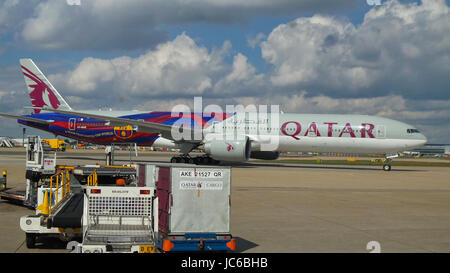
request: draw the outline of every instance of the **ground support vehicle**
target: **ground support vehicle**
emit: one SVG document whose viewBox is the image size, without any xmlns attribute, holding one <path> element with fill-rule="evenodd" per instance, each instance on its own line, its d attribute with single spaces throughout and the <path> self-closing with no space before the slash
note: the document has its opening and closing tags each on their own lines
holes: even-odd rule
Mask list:
<svg viewBox="0 0 450 273">
<path fill-rule="evenodd" d="M 85 190 L 84 200 L 83 227 L 83 239 L 81 249 L 81 253 L 110 253 L 114 252 L 129 253 L 154 253 L 156 248 L 154 228 L 157 227 L 157 218 L 153 217 L 158 213 L 153 206 L 156 192 L 154 187 L 130 187 L 114 186 L 92 187 L 88 186 Z"/>
</svg>

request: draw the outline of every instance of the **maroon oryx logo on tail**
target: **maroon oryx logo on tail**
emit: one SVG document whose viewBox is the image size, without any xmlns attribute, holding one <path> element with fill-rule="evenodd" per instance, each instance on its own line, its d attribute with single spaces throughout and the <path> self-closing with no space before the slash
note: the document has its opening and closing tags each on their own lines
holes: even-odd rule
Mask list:
<svg viewBox="0 0 450 273">
<path fill-rule="evenodd" d="M 25 67 L 21 66 L 23 70 L 23 74 L 30 79 L 36 83 L 28 86 L 34 89 L 29 95 L 31 99 L 32 105 L 35 107 L 39 107 L 50 106 L 54 109 L 58 109 L 60 102 L 56 96 L 53 92 L 40 78 Z M 36 114 L 40 113 L 41 109 L 33 109 Z"/>
</svg>

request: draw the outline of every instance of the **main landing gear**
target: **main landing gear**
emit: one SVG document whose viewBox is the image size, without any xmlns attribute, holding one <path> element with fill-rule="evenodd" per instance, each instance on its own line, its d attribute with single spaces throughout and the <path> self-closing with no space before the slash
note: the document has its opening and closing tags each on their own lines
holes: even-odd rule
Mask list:
<svg viewBox="0 0 450 273">
<path fill-rule="evenodd" d="M 212 158 L 208 156 L 203 156 L 191 157 L 188 155 L 182 155 L 178 156 L 175 156 L 171 158 L 170 162 L 173 163 L 184 163 L 188 164 L 205 165 L 219 165 L 220 161 L 215 160 Z"/>
</svg>

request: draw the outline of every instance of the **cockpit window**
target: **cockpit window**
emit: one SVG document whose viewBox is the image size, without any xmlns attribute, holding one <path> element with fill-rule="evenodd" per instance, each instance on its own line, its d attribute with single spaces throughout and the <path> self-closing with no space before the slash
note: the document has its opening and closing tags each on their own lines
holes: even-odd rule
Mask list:
<svg viewBox="0 0 450 273">
<path fill-rule="evenodd" d="M 421 132 L 417 129 L 407 129 L 407 133 L 411 134 L 414 133 L 419 133 Z"/>
</svg>

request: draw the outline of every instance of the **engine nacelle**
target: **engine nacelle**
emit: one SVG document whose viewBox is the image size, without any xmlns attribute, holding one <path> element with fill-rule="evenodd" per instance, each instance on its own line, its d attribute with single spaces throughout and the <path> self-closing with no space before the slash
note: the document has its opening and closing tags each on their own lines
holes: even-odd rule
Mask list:
<svg viewBox="0 0 450 273">
<path fill-rule="evenodd" d="M 244 140 L 236 140 L 232 141 L 222 140 L 213 140 L 206 142 L 204 146 L 205 148 L 205 152 L 211 157 L 216 160 L 230 161 L 241 162 L 246 161 L 250 158 L 251 144 L 249 139 L 246 136 Z"/>
<path fill-rule="evenodd" d="M 264 151 L 252 151 L 250 155 L 250 158 L 256 159 L 269 160 L 275 160 L 279 158 L 280 152 Z"/>
</svg>

